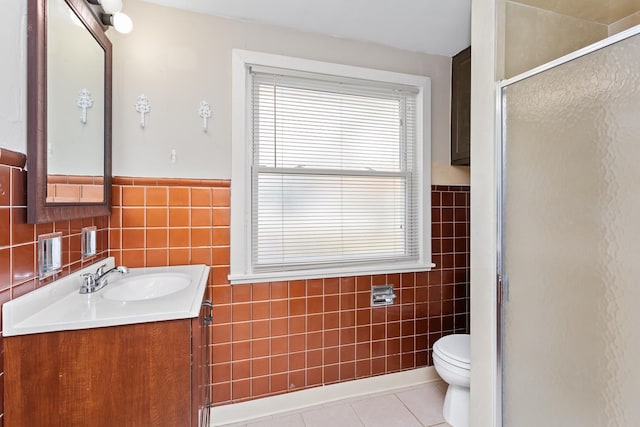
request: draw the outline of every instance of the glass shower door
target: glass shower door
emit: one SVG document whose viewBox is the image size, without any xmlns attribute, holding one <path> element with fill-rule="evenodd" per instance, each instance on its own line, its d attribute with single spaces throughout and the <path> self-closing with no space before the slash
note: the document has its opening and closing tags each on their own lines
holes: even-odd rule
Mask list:
<svg viewBox="0 0 640 427">
<path fill-rule="evenodd" d="M 506 285 L 501 311 L 503 425 L 508 427 L 547 426 L 640 426 L 640 36 L 636 35 L 609 45 L 545 71 L 502 85 L 503 146 L 501 268 Z"/>
</svg>

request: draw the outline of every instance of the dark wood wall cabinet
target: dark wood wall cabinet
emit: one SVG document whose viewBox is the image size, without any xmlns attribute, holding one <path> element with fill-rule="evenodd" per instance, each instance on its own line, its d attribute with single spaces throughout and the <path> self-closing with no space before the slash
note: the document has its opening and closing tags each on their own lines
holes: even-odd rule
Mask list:
<svg viewBox="0 0 640 427">
<path fill-rule="evenodd" d="M 452 57 L 452 85 L 451 108 L 451 165 L 470 165 L 470 123 L 471 89 L 471 46 Z"/>
<path fill-rule="evenodd" d="M 209 425 L 210 394 L 209 389 L 210 380 L 207 324 L 211 322 L 211 302 L 204 301 L 198 318 L 174 320 L 99 328 L 5 337 L 5 396 L 12 396 L 4 399 L 4 425 L 10 427 L 28 426 L 101 427 L 125 426 L 138 427 L 200 427 Z"/>
</svg>

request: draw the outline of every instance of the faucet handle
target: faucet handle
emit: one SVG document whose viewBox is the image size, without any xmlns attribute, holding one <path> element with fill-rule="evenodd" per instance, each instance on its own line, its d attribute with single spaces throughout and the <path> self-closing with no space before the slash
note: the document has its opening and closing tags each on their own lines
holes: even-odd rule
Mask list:
<svg viewBox="0 0 640 427">
<path fill-rule="evenodd" d="M 89 293 L 92 292 L 95 287 L 96 283 L 96 275 L 95 275 L 91 273 L 85 273 L 80 275 L 83 281 L 80 291 L 81 294 Z"/>
<path fill-rule="evenodd" d="M 95 275 L 91 273 L 83 273 L 85 274 L 81 274 L 80 276 L 83 280 L 84 283 L 91 283 L 95 282 Z"/>
<path fill-rule="evenodd" d="M 95 275 L 98 276 L 98 277 L 103 275 L 104 273 L 104 269 L 106 266 L 106 264 L 102 264 L 101 267 L 100 265 L 96 271 Z"/>
</svg>

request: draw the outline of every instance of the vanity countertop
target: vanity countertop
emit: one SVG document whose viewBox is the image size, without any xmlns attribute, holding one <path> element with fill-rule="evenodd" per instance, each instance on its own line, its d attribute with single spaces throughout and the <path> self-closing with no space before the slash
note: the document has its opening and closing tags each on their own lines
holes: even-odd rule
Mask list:
<svg viewBox="0 0 640 427">
<path fill-rule="evenodd" d="M 99 265 L 106 264 L 106 269 L 114 268 L 114 258 L 108 258 L 4 304 L 2 310 L 3 336 L 9 336 L 58 331 L 83 329 L 189 318 L 198 317 L 209 274 L 209 267 L 204 265 L 192 265 L 163 267 L 131 268 L 126 276 L 122 279 L 115 273 L 104 288 L 91 294 L 80 294 L 79 290 L 82 282 L 80 275 L 84 273 L 94 273 Z M 163 296 L 146 298 L 138 292 L 136 296 L 130 300 L 121 298 L 122 292 L 116 293 L 114 289 L 127 283 L 131 285 L 145 277 L 162 277 L 170 276 L 181 277 L 189 284 L 180 289 Z M 109 291 L 120 296 L 116 299 L 109 298 Z"/>
</svg>

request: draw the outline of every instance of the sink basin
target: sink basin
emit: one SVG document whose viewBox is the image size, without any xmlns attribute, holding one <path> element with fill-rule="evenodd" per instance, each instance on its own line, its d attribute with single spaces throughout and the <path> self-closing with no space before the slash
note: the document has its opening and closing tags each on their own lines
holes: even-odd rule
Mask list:
<svg viewBox="0 0 640 427">
<path fill-rule="evenodd" d="M 105 289 L 102 295 L 104 299 L 119 301 L 138 301 L 158 298 L 173 294 L 187 288 L 191 283 L 191 276 L 186 274 L 178 273 L 155 273 L 151 274 L 143 274 L 124 278 L 109 284 Z"/>
<path fill-rule="evenodd" d="M 109 257 L 79 270 L 26 294 L 6 302 L 2 306 L 2 337 L 69 330 L 76 330 L 192 318 L 197 318 L 201 311 L 201 306 L 209 275 L 209 267 L 205 265 L 190 265 L 155 267 L 131 268 L 125 276 L 112 276 L 109 283 L 99 291 L 89 294 L 82 294 L 78 292 L 83 282 L 82 274 L 95 273 L 99 265 L 106 264 L 105 271 L 115 267 L 115 258 Z"/>
</svg>

